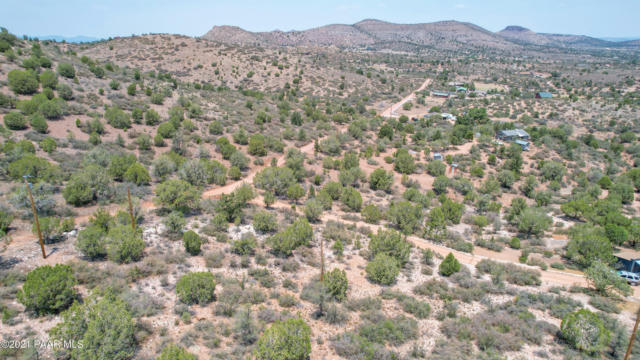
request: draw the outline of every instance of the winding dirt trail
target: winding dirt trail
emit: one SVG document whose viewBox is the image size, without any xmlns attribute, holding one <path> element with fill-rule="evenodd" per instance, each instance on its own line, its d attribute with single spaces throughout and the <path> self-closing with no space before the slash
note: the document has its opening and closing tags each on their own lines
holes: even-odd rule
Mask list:
<svg viewBox="0 0 640 360">
<path fill-rule="evenodd" d="M 406 102 L 410 101 L 416 98 L 416 92 L 423 90 L 430 84 L 432 80 L 428 77 L 422 84 L 421 86 L 405 97 L 398 102 L 385 109 L 378 114 L 384 117 L 398 117 L 398 115 L 394 114 L 396 110 L 403 106 Z"/>
<path fill-rule="evenodd" d="M 268 165 L 253 168 L 245 178 L 222 186 L 203 191 L 202 198 L 214 198 L 224 194 L 230 193 L 245 183 L 252 183 L 256 174 Z M 418 89 L 417 89 L 398 102 L 380 112 L 379 115 L 385 117 L 394 117 L 396 116 L 391 114 L 405 103 L 415 98 L 417 92 L 422 90 L 430 84 L 432 80 L 428 77 Z M 301 152 L 307 155 L 312 155 L 314 152 L 314 142 L 311 142 L 299 148 Z M 283 154 L 277 158 L 277 166 L 281 166 L 284 165 L 286 158 L 286 154 Z M 340 132 L 344 131 L 347 126 L 343 125 L 335 129 Z M 324 140 L 327 136 L 318 139 L 318 141 Z"/>
</svg>

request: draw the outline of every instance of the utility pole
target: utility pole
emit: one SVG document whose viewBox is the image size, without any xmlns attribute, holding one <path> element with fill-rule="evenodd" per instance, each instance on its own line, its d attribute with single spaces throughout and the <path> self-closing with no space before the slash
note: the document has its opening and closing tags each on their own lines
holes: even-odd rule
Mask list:
<svg viewBox="0 0 640 360">
<path fill-rule="evenodd" d="M 24 175 L 26 176 L 23 176 L 27 190 L 28 191 L 35 223 L 39 239 L 40 246 L 41 248 L 43 259 L 46 259 L 46 254 L 43 240 L 38 217 L 33 197 L 31 189 L 32 184 L 27 181 L 27 177 L 29 177 L 29 175 Z"/>
<path fill-rule="evenodd" d="M 321 243 L 320 253 L 321 257 L 321 268 L 320 281 L 323 282 L 324 280 L 324 266 L 325 268 L 324 259 L 324 239 L 322 235 L 321 235 L 320 239 Z"/>
<path fill-rule="evenodd" d="M 132 229 L 133 230 L 135 231 L 135 224 L 133 211 L 131 198 L 130 189 L 131 188 L 127 187 L 128 193 L 128 199 L 129 211 Z"/>
<path fill-rule="evenodd" d="M 624 359 L 624 360 L 628 360 L 631 354 L 633 343 L 635 339 L 638 326 L 640 322 L 640 307 L 639 307 L 636 315 L 636 319 L 635 323 L 629 342 L 626 353 Z"/>
</svg>

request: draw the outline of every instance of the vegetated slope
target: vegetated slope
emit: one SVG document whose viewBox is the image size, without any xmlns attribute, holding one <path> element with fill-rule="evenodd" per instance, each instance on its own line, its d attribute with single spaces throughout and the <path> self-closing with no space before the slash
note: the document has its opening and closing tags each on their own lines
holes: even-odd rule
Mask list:
<svg viewBox="0 0 640 360">
<path fill-rule="evenodd" d="M 352 25 L 334 24 L 301 31 L 292 31 L 250 32 L 235 26 L 215 26 L 202 37 L 205 39 L 230 44 L 273 46 L 336 46 L 342 48 L 364 48 L 372 50 L 392 50 L 411 51 L 422 48 L 436 48 L 442 50 L 487 50 L 509 52 L 537 49 L 541 46 L 575 50 L 628 49 L 639 49 L 640 42 L 636 41 L 613 42 L 582 35 L 574 35 L 537 33 L 521 26 L 511 25 L 496 33 L 492 32 L 474 24 L 452 20 L 415 24 L 397 24 L 374 19 L 366 19 Z"/>
<path fill-rule="evenodd" d="M 454 49 L 464 46 L 469 46 L 477 48 L 483 47 L 501 49 L 512 49 L 516 47 L 513 43 L 500 37 L 489 31 L 473 24 L 455 21 L 443 21 L 431 23 L 417 24 L 397 24 L 376 20 L 368 19 L 355 24 L 353 26 L 373 36 L 380 41 L 395 42 L 406 42 L 429 47 L 437 47 L 443 49 Z"/>
<path fill-rule="evenodd" d="M 620 43 L 613 42 L 582 35 L 551 34 L 543 33 L 537 33 L 529 29 L 520 26 L 512 25 L 496 33 L 507 39 L 525 44 L 566 48 L 579 48 L 583 49 L 590 48 L 619 47 Z"/>
<path fill-rule="evenodd" d="M 334 45 L 340 47 L 366 47 L 376 49 L 401 48 L 403 46 L 437 47 L 441 49 L 456 49 L 462 47 L 501 49 L 514 49 L 520 46 L 493 33 L 473 24 L 454 21 L 445 21 L 421 24 L 396 24 L 377 20 L 369 19 L 350 25 L 334 24 L 302 31 L 283 32 L 279 31 L 251 33 L 237 27 L 221 26 L 215 26 L 203 36 L 204 39 L 233 44 L 242 44 L 257 43 L 262 45 L 293 46 L 305 45 L 310 46 L 319 46 Z"/>
</svg>

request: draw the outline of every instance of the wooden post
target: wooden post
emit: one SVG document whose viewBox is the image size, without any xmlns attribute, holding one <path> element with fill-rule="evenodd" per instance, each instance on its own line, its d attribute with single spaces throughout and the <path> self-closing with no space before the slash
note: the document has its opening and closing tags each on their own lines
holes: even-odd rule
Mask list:
<svg viewBox="0 0 640 360">
<path fill-rule="evenodd" d="M 635 323 L 629 342 L 626 353 L 624 359 L 624 360 L 628 360 L 632 350 L 633 343 L 635 339 L 637 330 L 640 322 L 640 307 L 639 307 L 636 315 L 636 319 Z"/>
<path fill-rule="evenodd" d="M 128 199 L 129 211 L 131 222 L 132 228 L 135 232 L 135 224 L 132 206 L 131 196 L 129 187 L 127 187 L 128 193 Z"/>
<path fill-rule="evenodd" d="M 320 256 L 321 254 L 321 268 L 320 281 L 323 282 L 324 280 L 324 240 L 322 234 L 320 239 L 321 243 Z"/>
<path fill-rule="evenodd" d="M 26 177 L 25 176 L 24 180 L 28 191 L 32 209 L 33 214 L 35 223 L 37 230 L 40 245 L 42 253 L 43 259 L 46 259 L 46 254 L 43 240 L 38 217 L 33 197 L 31 189 L 31 187 L 27 181 Z"/>
</svg>

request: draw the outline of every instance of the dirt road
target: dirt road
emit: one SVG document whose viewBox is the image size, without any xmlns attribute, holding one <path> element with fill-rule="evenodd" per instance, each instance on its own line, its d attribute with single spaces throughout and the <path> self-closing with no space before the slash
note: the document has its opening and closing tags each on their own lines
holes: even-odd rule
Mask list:
<svg viewBox="0 0 640 360">
<path fill-rule="evenodd" d="M 384 117 L 398 117 L 395 111 L 402 107 L 405 103 L 412 100 L 416 98 L 416 92 L 423 90 L 430 84 L 431 80 L 430 78 L 427 78 L 419 88 L 415 90 L 411 93 L 398 102 L 385 109 L 378 114 Z"/>
</svg>

